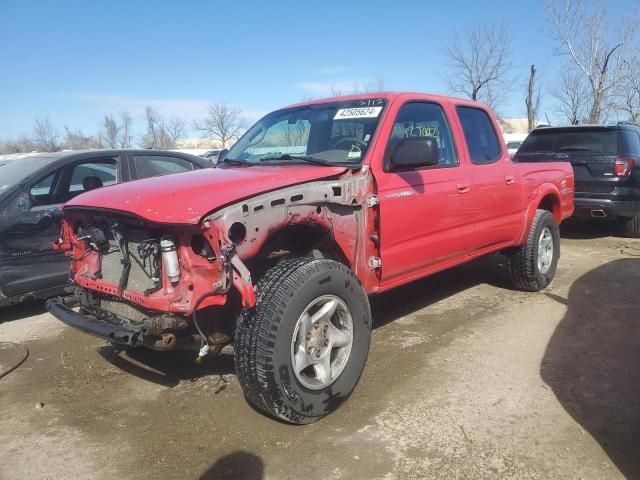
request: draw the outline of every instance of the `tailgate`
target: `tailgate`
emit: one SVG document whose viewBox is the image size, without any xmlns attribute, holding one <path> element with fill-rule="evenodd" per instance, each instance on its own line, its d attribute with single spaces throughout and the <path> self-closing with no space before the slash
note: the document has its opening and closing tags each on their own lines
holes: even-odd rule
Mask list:
<svg viewBox="0 0 640 480">
<path fill-rule="evenodd" d="M 614 175 L 615 160 L 620 150 L 619 145 L 619 131 L 615 128 L 604 126 L 576 126 L 572 127 L 556 127 L 536 129 L 527 138 L 517 153 L 515 159 L 520 162 L 532 161 L 537 162 L 556 162 L 560 161 L 569 162 L 574 169 L 576 195 L 608 194 L 615 188 L 619 181 Z"/>
<path fill-rule="evenodd" d="M 617 183 L 618 179 L 613 176 L 615 160 L 615 155 L 605 155 L 570 153 L 568 160 L 573 167 L 575 179 L 576 192 L 585 193 L 609 193 L 614 189 Z"/>
</svg>

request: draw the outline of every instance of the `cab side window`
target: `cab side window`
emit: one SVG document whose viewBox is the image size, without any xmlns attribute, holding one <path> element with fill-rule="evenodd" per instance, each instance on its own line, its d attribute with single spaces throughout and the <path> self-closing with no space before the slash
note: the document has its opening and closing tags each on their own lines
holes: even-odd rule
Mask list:
<svg viewBox="0 0 640 480">
<path fill-rule="evenodd" d="M 484 110 L 478 108 L 458 106 L 456 110 L 462 126 L 469 153 L 472 163 L 477 164 L 488 164 L 496 162 L 501 157 L 501 149 L 499 140 L 490 118 Z"/>
<path fill-rule="evenodd" d="M 458 160 L 452 139 L 451 131 L 443 110 L 440 106 L 434 103 L 412 102 L 402 106 L 395 120 L 389 143 L 389 155 L 393 152 L 397 145 L 404 139 L 415 137 L 435 137 L 438 147 L 439 159 L 437 166 L 431 168 L 458 166 Z"/>
</svg>

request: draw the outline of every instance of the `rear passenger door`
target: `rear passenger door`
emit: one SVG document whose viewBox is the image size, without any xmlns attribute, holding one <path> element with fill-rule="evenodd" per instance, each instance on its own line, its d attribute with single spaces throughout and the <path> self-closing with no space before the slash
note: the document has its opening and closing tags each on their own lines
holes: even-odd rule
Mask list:
<svg viewBox="0 0 640 480">
<path fill-rule="evenodd" d="M 383 161 L 384 173 L 376 174 L 380 206 L 380 245 L 382 260 L 382 283 L 388 285 L 400 281 L 405 277 L 421 273 L 465 256 L 469 247 L 471 227 L 469 177 L 468 166 L 461 160 L 455 147 L 454 136 L 444 106 L 433 102 L 412 102 L 402 104 L 395 118 Z M 400 171 L 394 168 L 391 162 L 394 150 L 402 140 L 415 136 L 435 137 L 438 143 L 439 161 L 436 166 L 407 169 Z"/>
<path fill-rule="evenodd" d="M 154 152 L 145 153 L 131 153 L 129 157 L 130 167 L 133 179 L 140 179 L 177 173 L 181 173 L 200 168 L 199 166 L 181 157 Z"/>
<path fill-rule="evenodd" d="M 499 136 L 497 128 L 487 111 L 481 108 L 460 105 L 456 107 L 466 145 L 465 154 L 469 160 L 471 176 L 471 194 L 474 230 L 471 252 L 495 247 L 512 242 L 520 235 L 524 216 L 522 212 L 523 204 L 522 191 L 517 172 Z"/>
</svg>

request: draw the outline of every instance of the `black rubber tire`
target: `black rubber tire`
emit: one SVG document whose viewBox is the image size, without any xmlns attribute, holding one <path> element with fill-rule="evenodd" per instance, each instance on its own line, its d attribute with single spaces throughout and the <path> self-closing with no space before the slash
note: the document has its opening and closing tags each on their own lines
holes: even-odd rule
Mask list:
<svg viewBox="0 0 640 480">
<path fill-rule="evenodd" d="M 538 209 L 535 214 L 528 236 L 526 244 L 520 247 L 508 257 L 508 264 L 513 284 L 519 290 L 534 292 L 540 291 L 547 287 L 554 278 L 560 254 L 560 238 L 559 229 L 550 211 Z M 538 246 L 540 237 L 545 226 L 550 229 L 553 240 L 553 257 L 550 267 L 546 273 L 539 272 L 538 263 Z"/>
<path fill-rule="evenodd" d="M 633 238 L 640 238 L 640 215 L 635 215 L 637 216 L 631 217 L 626 219 L 625 224 L 625 236 Z"/>
<path fill-rule="evenodd" d="M 296 424 L 312 423 L 335 410 L 350 396 L 364 369 L 370 344 L 371 314 L 367 295 L 355 274 L 345 265 L 329 259 L 314 259 L 306 257 L 284 260 L 269 270 L 256 286 L 256 307 L 241 314 L 236 327 L 234 349 L 237 376 L 246 398 L 253 406 L 272 417 Z M 297 380 L 291 365 L 291 342 L 297 321 L 303 311 L 315 298 L 327 294 L 339 296 L 347 305 L 353 318 L 353 344 L 347 364 L 338 378 L 324 389 L 312 390 L 305 387 Z"/>
</svg>

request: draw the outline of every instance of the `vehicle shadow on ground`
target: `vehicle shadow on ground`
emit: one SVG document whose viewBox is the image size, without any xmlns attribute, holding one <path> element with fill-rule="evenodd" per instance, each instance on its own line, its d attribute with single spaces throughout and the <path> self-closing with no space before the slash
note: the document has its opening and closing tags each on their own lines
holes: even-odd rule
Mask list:
<svg viewBox="0 0 640 480">
<path fill-rule="evenodd" d="M 488 284 L 501 289 L 513 290 L 506 265 L 506 257 L 497 254 L 487 256 L 394 289 L 371 298 L 371 304 L 373 320 L 373 328 L 376 329 L 396 320 L 480 284 Z"/>
<path fill-rule="evenodd" d="M 226 480 L 230 479 L 237 480 L 260 480 L 264 478 L 264 464 L 260 457 L 252 453 L 244 451 L 237 451 L 222 457 L 215 462 L 205 473 L 200 476 L 200 480 Z"/>
<path fill-rule="evenodd" d="M 220 355 L 216 357 L 206 357 L 200 365 L 194 362 L 198 352 L 182 351 L 163 352 L 151 350 L 143 347 L 127 349 L 111 345 L 106 345 L 98 349 L 99 355 L 114 366 L 128 373 L 147 381 L 171 388 L 175 387 L 182 381 L 197 381 L 200 377 L 211 376 L 223 376 L 234 372 L 233 356 L 229 355 Z M 220 388 L 226 384 L 222 378 Z"/>
<path fill-rule="evenodd" d="M 373 329 L 378 328 L 414 312 L 482 283 L 487 283 L 500 288 L 510 288 L 508 276 L 504 265 L 504 256 L 492 255 L 434 275 L 371 298 Z M 202 376 L 233 374 L 234 370 L 233 355 L 207 356 L 201 366 L 193 363 L 197 353 L 188 351 L 159 352 L 143 348 L 124 349 L 110 345 L 99 348 L 98 352 L 105 360 L 120 369 L 145 380 L 169 387 L 174 387 L 184 380 L 195 381 Z"/>
<path fill-rule="evenodd" d="M 567 313 L 556 329 L 547 347 L 541 366 L 541 375 L 565 409 L 603 448 L 620 471 L 630 480 L 640 480 L 640 299 L 639 295 L 640 275 L 640 259 L 624 258 L 606 264 L 587 273 L 573 283 L 567 299 Z"/>
<path fill-rule="evenodd" d="M 46 312 L 44 301 L 33 301 L 2 307 L 0 307 L 0 323 L 8 322 L 42 314 Z"/>
<path fill-rule="evenodd" d="M 571 239 L 593 239 L 609 237 L 619 237 L 624 238 L 624 228 L 621 222 L 610 219 L 594 219 L 570 218 L 561 224 L 561 237 Z"/>
</svg>

